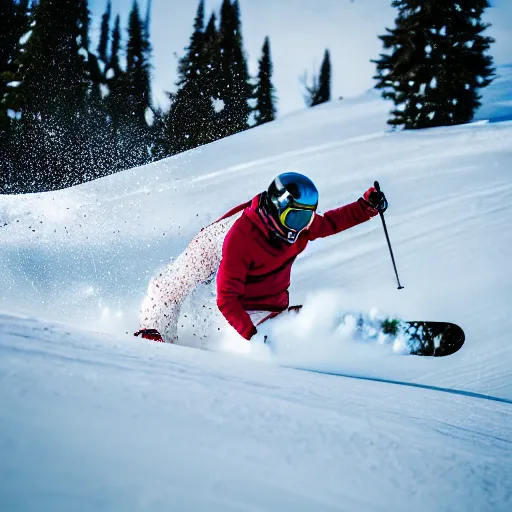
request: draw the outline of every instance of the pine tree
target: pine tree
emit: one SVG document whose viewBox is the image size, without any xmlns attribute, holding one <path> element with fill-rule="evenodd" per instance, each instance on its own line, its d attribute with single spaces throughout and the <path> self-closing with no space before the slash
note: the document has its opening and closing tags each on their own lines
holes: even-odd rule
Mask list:
<svg viewBox="0 0 512 512">
<path fill-rule="evenodd" d="M 18 60 L 20 49 L 20 39 L 24 33 L 28 31 L 29 20 L 28 9 L 28 0 L 24 0 L 17 2 L 14 0 L 2 0 L 0 3 L 0 133 L 7 128 L 10 123 L 7 113 L 10 106 L 8 98 L 10 90 L 12 89 L 11 83 L 16 81 L 16 77 L 18 69 Z"/>
<path fill-rule="evenodd" d="M 20 39 L 29 29 L 29 19 L 28 0 L 1 0 L 0 5 L 0 193 L 9 191 L 15 180 L 11 150 L 11 140 L 14 121 L 10 115 L 15 112 L 17 106 L 13 100 L 13 93 L 17 84 L 20 46 Z"/>
<path fill-rule="evenodd" d="M 377 65 L 377 88 L 382 89 L 384 98 L 392 100 L 395 105 L 389 124 L 395 127 L 402 126 L 408 129 L 453 125 L 470 122 L 476 110 L 480 105 L 479 89 L 491 84 L 494 74 L 492 57 L 487 53 L 494 39 L 482 35 L 488 26 L 481 21 L 484 10 L 489 6 L 488 0 L 468 0 L 461 2 L 430 0 L 394 0 L 393 6 L 398 8 L 398 16 L 395 21 L 396 27 L 380 37 L 386 50 L 390 50 L 390 54 L 381 54 L 380 59 L 374 61 Z"/>
<path fill-rule="evenodd" d="M 89 153 L 92 164 L 91 168 L 86 177 L 88 179 L 96 178 L 117 170 L 115 158 L 115 146 L 108 108 L 108 91 L 106 75 L 109 61 L 108 50 L 110 38 L 109 28 L 111 12 L 111 1 L 108 0 L 105 12 L 102 17 L 100 36 L 97 49 L 97 55 L 91 52 L 88 53 L 88 74 L 89 84 L 86 102 L 86 122 L 88 139 L 86 147 Z"/>
<path fill-rule="evenodd" d="M 151 131 L 146 120 L 146 114 L 150 111 L 151 105 L 150 82 L 150 53 L 151 49 L 148 35 L 145 29 L 145 24 L 141 18 L 138 3 L 134 1 L 128 20 L 128 37 L 126 47 L 126 70 L 122 70 L 119 60 L 120 38 L 120 21 L 116 18 L 112 40 L 112 47 L 111 58 L 106 76 L 109 88 L 108 111 L 111 117 L 117 153 L 117 160 L 119 168 L 125 168 L 143 164 L 148 162 L 150 158 L 149 150 L 151 143 Z"/>
<path fill-rule="evenodd" d="M 204 35 L 204 19 L 205 15 L 204 0 L 200 0 L 194 21 L 193 31 L 186 55 L 180 59 L 178 69 L 179 78 L 177 85 L 180 86 L 189 81 L 193 81 L 198 79 L 201 72 Z"/>
<path fill-rule="evenodd" d="M 274 120 L 276 116 L 276 108 L 275 89 L 271 81 L 273 69 L 270 53 L 270 42 L 267 36 L 262 49 L 262 56 L 259 62 L 259 67 L 258 80 L 256 88 L 256 124 L 260 125 Z"/>
<path fill-rule="evenodd" d="M 109 151 L 109 172 L 125 169 L 135 165 L 139 160 L 135 157 L 141 150 L 137 145 L 135 153 L 132 141 L 132 135 L 134 130 L 130 121 L 130 112 L 126 101 L 127 89 L 125 73 L 120 64 L 121 38 L 121 26 L 119 14 L 114 20 L 114 26 L 111 33 L 111 52 L 106 55 L 107 61 L 103 75 L 107 93 L 102 99 L 103 106 L 106 117 L 106 128 L 105 145 Z"/>
<path fill-rule="evenodd" d="M 331 69 L 330 54 L 329 50 L 325 50 L 324 57 L 321 67 L 320 71 L 319 84 L 318 90 L 316 95 L 313 99 L 313 106 L 318 105 L 330 101 L 331 97 Z"/>
<path fill-rule="evenodd" d="M 99 59 L 106 63 L 108 60 L 107 56 L 109 37 L 109 25 L 111 13 L 111 0 L 108 0 L 106 10 L 102 17 L 101 29 L 100 33 L 100 37 L 97 51 Z"/>
<path fill-rule="evenodd" d="M 123 162 L 126 157 L 122 158 L 125 153 L 121 147 L 125 141 L 123 130 L 123 126 L 126 106 L 124 100 L 124 74 L 120 64 L 121 35 L 120 18 L 117 14 L 112 32 L 112 40 L 110 57 L 107 64 L 105 72 L 105 78 L 108 91 L 108 95 L 105 99 L 107 115 L 110 123 L 111 135 L 116 151 L 115 159 L 121 168 L 124 166 Z"/>
<path fill-rule="evenodd" d="M 205 67 L 203 77 L 203 86 L 205 91 L 211 99 L 214 106 L 213 117 L 209 131 L 211 141 L 218 140 L 221 136 L 221 129 L 219 112 L 222 110 L 223 102 L 221 98 L 221 64 L 220 37 L 217 28 L 215 13 L 212 13 L 204 33 L 204 47 L 203 47 Z"/>
<path fill-rule="evenodd" d="M 224 107 L 218 114 L 222 136 L 227 136 L 248 129 L 251 110 L 249 102 L 252 96 L 252 91 L 243 44 L 239 4 L 238 1 L 223 0 L 221 8 L 220 37 L 220 61 L 219 88 Z"/>
<path fill-rule="evenodd" d="M 215 137 L 214 128 L 214 111 L 212 101 L 211 79 L 209 58 L 209 52 L 205 44 L 204 19 L 204 0 L 200 0 L 194 22 L 194 28 L 186 54 L 180 59 L 178 68 L 179 78 L 177 83 L 178 91 L 171 96 L 172 102 L 166 120 L 166 132 L 164 154 L 168 155 L 194 148 L 212 141 Z"/>
<path fill-rule="evenodd" d="M 6 75 L 12 68 L 17 39 L 16 22 L 16 4 L 15 0 L 3 0 L 0 3 L 0 86 L 0 100 L 3 99 L 7 88 L 6 83 L 10 80 Z"/>
<path fill-rule="evenodd" d="M 150 152 L 152 160 L 159 160 L 169 156 L 173 153 L 169 148 L 169 137 L 167 121 L 167 114 L 161 107 L 157 106 L 152 108 L 153 114 L 153 123 L 151 129 L 151 141 Z"/>
<path fill-rule="evenodd" d="M 88 12 L 86 0 L 63 0 L 56 2 L 49 0 L 41 0 L 35 6 L 30 35 L 20 55 L 20 85 L 16 90 L 15 101 L 21 108 L 22 117 L 17 127 L 15 152 L 18 157 L 16 166 L 27 173 L 23 182 L 33 187 L 43 189 L 64 187 L 82 180 L 88 169 L 82 156 L 87 137 L 84 130 L 85 109 L 88 85 L 87 59 L 88 53 Z"/>
<path fill-rule="evenodd" d="M 145 114 L 151 103 L 150 86 L 150 66 L 149 57 L 150 47 L 146 35 L 143 23 L 140 16 L 138 3 L 135 0 L 129 18 L 127 47 L 126 51 L 127 67 L 126 65 L 127 99 L 131 116 L 136 121 L 139 126 L 144 127 L 146 123 Z"/>
<path fill-rule="evenodd" d="M 92 164 L 88 173 L 84 178 L 91 179 L 96 178 L 117 170 L 115 158 L 115 144 L 111 127 L 108 110 L 108 97 L 104 99 L 105 83 L 104 68 L 103 61 L 99 61 L 95 54 L 89 53 L 88 62 L 90 85 L 87 96 L 86 118 L 85 123 L 87 127 L 87 143 L 83 150 L 88 149 Z"/>
<path fill-rule="evenodd" d="M 313 74 L 311 85 L 308 85 L 307 71 L 301 79 L 301 81 L 305 90 L 304 97 L 305 102 L 308 107 L 315 106 L 330 101 L 331 97 L 331 71 L 330 54 L 329 50 L 325 50 L 324 56 L 319 74 Z"/>
<path fill-rule="evenodd" d="M 112 33 L 112 46 L 110 58 L 109 63 L 109 68 L 113 70 L 113 75 L 120 74 L 121 68 L 120 69 L 119 53 L 121 45 L 121 37 L 120 18 L 117 14 Z"/>
<path fill-rule="evenodd" d="M 217 29 L 217 25 L 215 13 L 212 13 L 204 33 L 204 45 L 205 59 L 207 62 L 207 72 L 210 78 L 211 88 L 212 93 L 215 98 L 219 98 L 219 87 L 217 83 L 220 71 L 220 42 L 219 33 Z"/>
</svg>

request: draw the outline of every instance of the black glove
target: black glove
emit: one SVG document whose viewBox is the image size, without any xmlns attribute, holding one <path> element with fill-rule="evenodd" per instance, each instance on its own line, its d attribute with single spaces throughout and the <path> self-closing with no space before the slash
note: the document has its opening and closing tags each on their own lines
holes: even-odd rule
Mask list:
<svg viewBox="0 0 512 512">
<path fill-rule="evenodd" d="M 376 187 L 372 187 L 366 191 L 363 197 L 370 205 L 380 213 L 384 213 L 388 207 L 388 203 L 386 197 L 382 191 L 377 191 Z"/>
</svg>

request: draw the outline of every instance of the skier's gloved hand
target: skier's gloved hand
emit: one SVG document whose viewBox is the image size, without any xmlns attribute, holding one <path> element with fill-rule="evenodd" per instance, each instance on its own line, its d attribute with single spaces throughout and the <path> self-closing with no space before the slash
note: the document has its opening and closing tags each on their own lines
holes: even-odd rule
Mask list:
<svg viewBox="0 0 512 512">
<path fill-rule="evenodd" d="M 369 205 L 380 213 L 384 213 L 388 207 L 388 203 L 386 197 L 382 191 L 377 191 L 375 187 L 371 187 L 364 193 L 363 198 Z"/>
</svg>

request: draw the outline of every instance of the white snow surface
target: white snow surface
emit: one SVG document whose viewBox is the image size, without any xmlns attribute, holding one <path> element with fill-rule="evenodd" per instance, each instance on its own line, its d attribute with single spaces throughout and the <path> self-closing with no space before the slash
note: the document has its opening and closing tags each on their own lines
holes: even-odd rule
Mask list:
<svg viewBox="0 0 512 512">
<path fill-rule="evenodd" d="M 512 262 L 512 122 L 481 122 L 450 128 L 394 133 L 385 125 L 389 106 L 371 91 L 365 96 L 311 109 L 181 155 L 58 192 L 20 196 L 0 196 L 0 408 L 0 510 L 208 510 L 212 511 L 443 510 L 512 510 L 512 351 L 511 346 Z M 142 341 L 131 335 L 138 326 L 138 310 L 151 276 L 175 257 L 200 228 L 265 188 L 275 175 L 286 170 L 302 171 L 318 183 L 322 211 L 357 199 L 377 178 L 391 203 L 386 218 L 404 290 L 398 290 L 379 218 L 330 238 L 312 243 L 296 263 L 292 275 L 291 302 L 307 304 L 297 323 L 284 319 L 273 326 L 273 350 L 231 336 L 216 352 Z M 348 309 L 369 312 L 375 310 L 402 318 L 456 322 L 464 328 L 467 342 L 457 354 L 442 359 L 396 355 L 388 345 L 361 345 L 331 326 L 337 311 Z M 194 345 L 193 327 L 183 327 L 183 343 Z"/>
</svg>

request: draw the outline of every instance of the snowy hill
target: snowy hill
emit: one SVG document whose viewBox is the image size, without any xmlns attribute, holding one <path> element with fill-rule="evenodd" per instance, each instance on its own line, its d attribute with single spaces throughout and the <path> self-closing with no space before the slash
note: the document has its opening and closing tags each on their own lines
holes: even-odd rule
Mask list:
<svg viewBox="0 0 512 512">
<path fill-rule="evenodd" d="M 0 502 L 2 510 L 101 511 L 141 510 L 230 511 L 440 510 L 509 511 L 511 485 L 511 404 L 443 392 L 308 373 L 251 362 L 238 357 L 100 336 L 29 320 L 2 317 L 0 353 L 0 448 Z"/>
<path fill-rule="evenodd" d="M 482 123 L 410 133 L 389 133 L 386 126 L 387 106 L 372 91 L 363 97 L 295 113 L 275 122 L 179 156 L 62 191 L 37 195 L 0 197 L 0 309 L 5 313 L 0 319 L 0 507 L 6 510 L 408 510 L 510 510 L 512 465 L 512 351 L 510 343 L 512 216 L 512 122 Z M 291 302 L 309 304 L 307 321 L 276 340 L 277 354 L 255 353 L 240 341 L 231 355 L 134 340 L 139 305 L 150 277 L 179 252 L 200 227 L 266 187 L 275 174 L 294 169 L 311 176 L 318 186 L 322 211 L 355 199 L 378 178 L 390 201 L 387 221 L 404 290 L 397 291 L 385 239 L 378 219 L 337 236 L 313 243 L 294 266 Z M 328 333 L 322 326 L 330 321 L 333 311 L 347 308 L 367 311 L 372 308 L 404 318 L 454 321 L 466 329 L 466 344 L 458 354 L 440 360 L 397 356 L 386 346 L 361 346 Z M 191 327 L 185 326 L 182 339 L 192 341 Z"/>
</svg>

